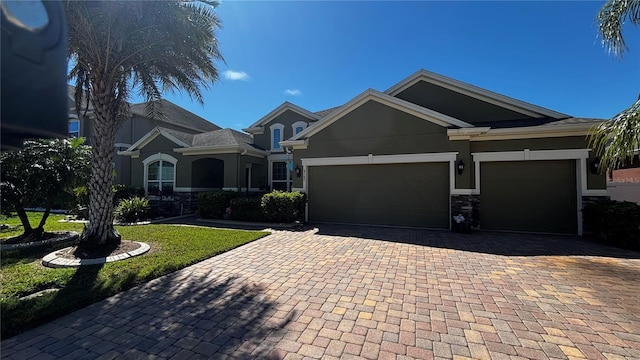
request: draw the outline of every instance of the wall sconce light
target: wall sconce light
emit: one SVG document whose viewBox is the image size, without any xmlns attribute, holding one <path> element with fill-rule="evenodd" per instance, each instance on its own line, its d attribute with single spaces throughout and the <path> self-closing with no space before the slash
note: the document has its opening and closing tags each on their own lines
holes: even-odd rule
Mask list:
<svg viewBox="0 0 640 360">
<path fill-rule="evenodd" d="M 592 174 L 599 174 L 600 170 L 600 159 L 596 157 L 590 164 L 590 170 Z"/>
<path fill-rule="evenodd" d="M 457 163 L 457 171 L 458 175 L 461 175 L 463 172 L 465 165 L 462 159 L 460 159 Z"/>
<path fill-rule="evenodd" d="M 301 168 L 297 165 L 295 168 L 295 173 L 298 178 L 301 176 Z"/>
</svg>

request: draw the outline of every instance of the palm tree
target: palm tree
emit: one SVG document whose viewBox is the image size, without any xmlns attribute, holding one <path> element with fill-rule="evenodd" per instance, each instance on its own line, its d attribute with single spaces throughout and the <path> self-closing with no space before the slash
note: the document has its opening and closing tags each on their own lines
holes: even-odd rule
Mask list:
<svg viewBox="0 0 640 360">
<path fill-rule="evenodd" d="M 222 26 L 214 11 L 219 3 L 211 1 L 67 1 L 65 5 L 68 27 L 69 59 L 72 66 L 69 77 L 75 80 L 76 106 L 79 110 L 84 99 L 93 105 L 95 116 L 92 131 L 92 173 L 89 185 L 89 222 L 81 237 L 81 244 L 90 245 L 119 244 L 121 237 L 113 226 L 112 180 L 115 134 L 128 112 L 127 100 L 132 90 L 136 90 L 150 102 L 160 100 L 164 90 L 185 90 L 192 99 L 204 104 L 200 89 L 207 88 L 219 78 L 214 61 L 223 59 L 219 51 L 215 31 Z"/>
<path fill-rule="evenodd" d="M 634 153 L 640 149 L 640 96 L 635 103 L 615 116 L 609 121 L 604 122 L 599 125 L 591 138 L 591 145 L 601 158 L 601 169 L 614 169 L 633 161 Z M 617 58 L 621 58 L 628 49 L 622 34 L 623 26 L 627 20 L 636 26 L 640 24 L 640 0 L 609 0 L 600 10 L 597 17 L 603 46 Z"/>
</svg>

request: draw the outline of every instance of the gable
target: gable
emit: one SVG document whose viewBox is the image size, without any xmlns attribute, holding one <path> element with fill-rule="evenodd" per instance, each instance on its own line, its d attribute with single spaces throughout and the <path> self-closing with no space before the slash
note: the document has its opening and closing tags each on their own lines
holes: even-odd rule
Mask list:
<svg viewBox="0 0 640 360">
<path fill-rule="evenodd" d="M 294 136 L 293 124 L 303 122 L 310 125 L 315 120 L 310 118 L 290 109 L 286 109 L 277 116 L 271 119 L 263 125 L 265 130 L 260 134 L 254 134 L 254 144 L 262 149 L 271 149 L 271 134 L 269 128 L 275 124 L 279 124 L 284 125 L 282 139 L 285 140 Z"/>
<path fill-rule="evenodd" d="M 269 124 L 272 124 L 274 119 L 278 117 L 284 113 L 290 111 L 298 114 L 304 118 L 309 122 L 317 120 L 321 117 L 309 111 L 289 102 L 285 102 L 253 124 L 247 128 L 243 129 L 243 131 L 256 135 L 265 132 L 265 128 L 268 128 Z"/>
<path fill-rule="evenodd" d="M 500 121 L 519 120 L 525 118 L 533 119 L 534 117 L 525 115 L 521 113 L 454 91 L 434 84 L 423 81 L 419 81 L 396 95 L 396 97 L 418 105 L 450 116 L 472 124 L 493 121 Z"/>
<path fill-rule="evenodd" d="M 507 115 L 507 120 L 513 120 L 529 118 L 543 118 L 560 119 L 570 117 L 568 115 L 522 101 L 444 76 L 424 70 L 420 70 L 404 79 L 385 91 L 385 94 L 396 96 L 417 84 L 424 83 L 430 84 L 476 100 L 502 108 L 522 115 L 521 116 L 509 119 Z M 494 119 L 485 121 L 496 121 Z"/>
<path fill-rule="evenodd" d="M 310 138 L 305 155 L 310 157 L 343 156 L 354 156 L 372 154 L 399 154 L 440 152 L 447 151 L 449 147 L 447 128 L 420 118 L 416 116 L 375 101 L 369 100 L 344 116 L 338 121 L 332 123 Z"/>
</svg>

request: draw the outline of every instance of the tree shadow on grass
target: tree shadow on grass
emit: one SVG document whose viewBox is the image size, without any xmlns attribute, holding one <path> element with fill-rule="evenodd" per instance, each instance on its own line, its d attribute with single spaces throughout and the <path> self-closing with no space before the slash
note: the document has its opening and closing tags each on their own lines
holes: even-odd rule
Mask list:
<svg viewBox="0 0 640 360">
<path fill-rule="evenodd" d="M 86 291 L 95 286 L 98 275 L 103 265 L 82 266 L 78 267 L 71 278 L 64 287 L 54 292 L 47 293 L 27 299 L 3 302 L 2 338 L 6 338 L 23 331 L 34 327 L 52 320 L 70 312 L 88 305 L 104 297 L 98 292 Z M 49 286 L 55 289 L 55 284 Z"/>
<path fill-rule="evenodd" d="M 186 269 L 157 279 L 89 306 L 43 326 L 15 337 L 9 345 L 16 341 L 38 337 L 46 344 L 55 338 L 55 342 L 39 350 L 55 358 L 76 351 L 80 354 L 97 357 L 106 353 L 127 358 L 137 358 L 152 355 L 168 358 L 178 355 L 186 357 L 199 355 L 205 358 L 215 358 L 225 354 L 235 358 L 273 358 L 271 353 L 278 341 L 282 339 L 285 325 L 296 316 L 296 311 L 277 311 L 277 304 L 266 297 L 264 287 L 236 277 L 227 278 L 213 274 L 191 272 Z M 62 338 L 55 336 L 62 330 L 68 333 Z"/>
<path fill-rule="evenodd" d="M 479 231 L 470 234 L 456 233 L 445 230 L 434 230 L 411 228 L 400 228 L 372 226 L 316 224 L 317 234 L 348 237 L 354 237 L 403 243 L 473 252 L 510 256 L 597 256 L 630 259 L 640 259 L 640 252 L 636 252 L 612 247 L 584 238 L 575 236 Z"/>
</svg>

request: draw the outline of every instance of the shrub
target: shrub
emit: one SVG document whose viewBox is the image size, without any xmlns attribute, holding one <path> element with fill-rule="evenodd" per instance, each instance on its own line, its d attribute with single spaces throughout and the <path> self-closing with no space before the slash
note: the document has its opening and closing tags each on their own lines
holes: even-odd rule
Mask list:
<svg viewBox="0 0 640 360">
<path fill-rule="evenodd" d="M 275 222 L 292 222 L 301 219 L 304 215 L 304 205 L 306 201 L 305 195 L 297 191 L 295 192 L 276 191 L 278 190 L 265 194 L 262 198 L 261 204 L 264 216 L 266 221 Z"/>
<path fill-rule="evenodd" d="M 226 208 L 230 206 L 230 201 L 237 197 L 237 193 L 232 191 L 214 191 L 208 192 L 198 193 L 196 198 L 197 202 L 198 212 L 203 218 L 209 218 L 218 219 L 222 218 Z"/>
<path fill-rule="evenodd" d="M 232 217 L 234 220 L 245 221 L 252 221 L 259 222 L 264 220 L 261 204 L 262 199 L 258 197 L 239 197 L 231 200 Z"/>
<path fill-rule="evenodd" d="M 587 204 L 583 208 L 584 228 L 603 240 L 607 243 L 611 245 L 634 250 L 640 250 L 640 205 L 630 202 L 621 202 L 610 200 L 605 200 Z"/>
<path fill-rule="evenodd" d="M 145 197 L 145 192 L 143 188 L 134 187 L 122 184 L 114 184 L 112 188 L 114 195 L 113 200 L 114 204 L 120 204 L 121 200 L 128 199 L 135 197 Z"/>
<path fill-rule="evenodd" d="M 151 211 L 150 207 L 149 202 L 146 198 L 140 197 L 132 197 L 132 198 L 121 200 L 116 209 L 115 215 L 117 220 L 127 223 L 132 223 L 137 221 L 149 219 Z"/>
</svg>

